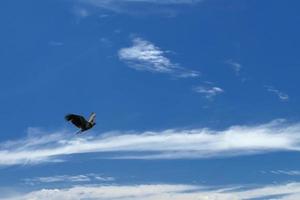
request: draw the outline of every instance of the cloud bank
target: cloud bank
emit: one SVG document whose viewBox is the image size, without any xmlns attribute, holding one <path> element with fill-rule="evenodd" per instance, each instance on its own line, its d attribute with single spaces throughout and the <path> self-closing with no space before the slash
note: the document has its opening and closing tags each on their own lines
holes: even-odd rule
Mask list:
<svg viewBox="0 0 300 200">
<path fill-rule="evenodd" d="M 253 188 L 243 186 L 219 188 L 210 188 L 198 186 L 188 185 L 155 184 L 153 185 L 130 185 L 108 186 L 76 186 L 64 189 L 44 189 L 13 197 L 4 199 L 7 200 L 29 200 L 27 199 L 36 200 L 55 200 L 60 199 L 69 200 L 90 199 L 107 200 L 111 199 L 118 200 L 197 200 L 231 200 L 254 199 L 263 199 L 290 200 L 296 200 L 300 199 L 300 182 L 277 185 L 269 185 Z"/>
<path fill-rule="evenodd" d="M 119 59 L 127 63 L 129 67 L 137 70 L 144 71 L 148 71 L 158 73 L 163 73 L 175 75 L 175 76 L 187 78 L 188 77 L 195 77 L 199 76 L 199 72 L 195 71 L 188 70 L 180 66 L 179 64 L 171 62 L 171 60 L 165 56 L 166 52 L 161 49 L 150 42 L 140 38 L 134 38 L 133 41 L 133 45 L 130 47 L 123 48 L 119 50 L 118 55 L 119 55 Z"/>
</svg>

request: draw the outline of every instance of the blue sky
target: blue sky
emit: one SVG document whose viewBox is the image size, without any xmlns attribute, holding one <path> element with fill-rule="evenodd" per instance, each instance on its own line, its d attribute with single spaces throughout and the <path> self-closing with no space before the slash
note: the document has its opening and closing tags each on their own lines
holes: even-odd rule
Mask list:
<svg viewBox="0 0 300 200">
<path fill-rule="evenodd" d="M 18 1 L 0 1 L 0 67 L 0 109 L 0 199 L 137 199 L 141 200 L 196 199 L 275 199 L 288 200 L 300 198 L 300 164 L 299 160 L 300 142 L 299 74 L 300 30 L 298 26 L 300 1 L 258 0 L 86 0 Z M 87 116 L 92 112 L 97 112 L 97 125 L 85 134 L 75 135 L 76 129 L 64 120 L 65 113 L 75 113 Z"/>
</svg>

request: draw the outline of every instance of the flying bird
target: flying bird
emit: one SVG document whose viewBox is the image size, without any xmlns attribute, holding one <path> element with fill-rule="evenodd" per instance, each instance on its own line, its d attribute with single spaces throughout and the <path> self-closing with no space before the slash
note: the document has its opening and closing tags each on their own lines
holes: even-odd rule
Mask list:
<svg viewBox="0 0 300 200">
<path fill-rule="evenodd" d="M 95 121 L 96 115 L 95 113 L 91 113 L 89 120 L 87 120 L 82 116 L 73 114 L 69 114 L 65 116 L 65 118 L 66 120 L 71 122 L 72 123 L 77 127 L 81 129 L 75 134 L 78 134 L 90 129 L 96 124 Z"/>
</svg>

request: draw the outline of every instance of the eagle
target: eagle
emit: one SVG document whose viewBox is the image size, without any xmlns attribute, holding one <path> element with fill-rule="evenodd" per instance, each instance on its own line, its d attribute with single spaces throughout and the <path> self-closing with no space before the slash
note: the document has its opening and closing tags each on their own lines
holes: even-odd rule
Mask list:
<svg viewBox="0 0 300 200">
<path fill-rule="evenodd" d="M 83 116 L 79 115 L 71 114 L 67 114 L 65 117 L 66 120 L 72 123 L 77 127 L 81 129 L 75 134 L 78 134 L 90 129 L 94 126 L 95 126 L 96 122 L 95 124 L 96 113 L 92 112 L 89 118 L 89 120 L 86 120 Z"/>
</svg>

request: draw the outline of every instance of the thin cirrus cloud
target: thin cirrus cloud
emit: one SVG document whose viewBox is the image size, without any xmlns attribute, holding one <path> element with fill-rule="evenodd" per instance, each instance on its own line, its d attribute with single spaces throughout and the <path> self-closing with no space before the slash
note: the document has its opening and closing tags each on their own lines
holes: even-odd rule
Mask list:
<svg viewBox="0 0 300 200">
<path fill-rule="evenodd" d="M 203 95 L 208 99 L 210 99 L 224 92 L 224 90 L 222 88 L 214 86 L 198 86 L 193 88 L 194 91 Z"/>
<path fill-rule="evenodd" d="M 295 176 L 300 176 L 300 171 L 298 170 L 273 170 L 271 171 L 270 172 L 270 173 L 278 175 L 282 175 Z"/>
<path fill-rule="evenodd" d="M 288 94 L 285 93 L 279 90 L 274 88 L 273 86 L 265 86 L 265 88 L 266 88 L 268 92 L 274 93 L 281 101 L 285 102 L 289 100 L 289 98 Z"/>
<path fill-rule="evenodd" d="M 157 6 L 156 9 L 152 9 L 146 8 L 152 5 L 158 5 L 161 7 L 171 6 L 178 5 L 192 5 L 199 4 L 197 3 L 204 1 L 202 0 L 75 0 L 78 2 L 93 6 L 99 8 L 117 13 L 136 13 L 139 11 L 136 9 L 134 9 L 136 5 L 140 5 L 145 4 L 145 5 L 142 10 L 145 12 L 150 13 L 157 12 Z"/>
<path fill-rule="evenodd" d="M 292 182 L 287 184 L 265 185 L 258 187 L 249 187 L 242 185 L 231 187 L 222 187 L 216 188 L 193 185 L 167 184 L 129 185 L 111 185 L 107 186 L 99 185 L 92 185 L 74 186 L 69 188 L 59 189 L 43 189 L 30 192 L 20 195 L 16 195 L 9 198 L 1 198 L 5 200 L 25 200 L 29 199 L 50 200 L 62 199 L 69 200 L 90 199 L 109 200 L 107 199 L 124 200 L 183 200 L 209 200 L 231 200 L 254 199 L 266 199 L 289 200 L 296 200 L 300 199 L 300 182 Z"/>
<path fill-rule="evenodd" d="M 231 66 L 236 75 L 239 76 L 240 72 L 242 68 L 242 65 L 239 63 L 230 59 L 231 60 L 227 60 L 226 63 Z"/>
<path fill-rule="evenodd" d="M 74 15 L 75 14 L 77 17 L 81 18 L 85 18 L 91 15 L 91 11 L 86 8 L 78 6 L 76 7 L 74 7 L 72 11 Z"/>
<path fill-rule="evenodd" d="M 4 166 L 26 164 L 37 164 L 43 162 L 64 162 L 64 155 L 69 155 L 86 153 L 98 153 L 97 157 L 101 157 L 109 159 L 178 159 L 195 158 L 200 159 L 204 158 L 217 157 L 239 156 L 253 154 L 257 154 L 280 151 L 300 151 L 300 123 L 290 124 L 281 120 L 276 120 L 266 124 L 251 126 L 232 126 L 227 129 L 219 131 L 206 128 L 198 129 L 181 130 L 173 129 L 163 131 L 133 132 L 113 132 L 97 135 L 88 135 L 84 137 L 73 137 L 73 134 L 63 133 L 57 133 L 40 136 L 32 136 L 26 139 L 5 142 L 0 145 L 0 165 Z M 100 153 L 110 152 L 108 157 Z"/>
<path fill-rule="evenodd" d="M 133 38 L 133 46 L 123 48 L 119 50 L 118 54 L 120 60 L 126 62 L 128 66 L 134 69 L 142 71 L 146 71 L 158 73 L 162 73 L 174 75 L 178 77 L 186 78 L 191 77 L 195 77 L 199 76 L 199 72 L 187 69 L 182 67 L 178 64 L 173 62 L 168 58 L 166 56 L 167 51 L 162 50 L 156 46 L 152 43 L 141 38 Z"/>
<path fill-rule="evenodd" d="M 98 174 L 90 173 L 89 174 L 71 175 L 57 175 L 55 176 L 43 177 L 27 178 L 23 180 L 26 183 L 24 184 L 32 185 L 48 183 L 55 183 L 64 182 L 68 183 L 87 182 L 100 182 L 110 182 L 116 180 L 112 177 L 106 177 Z"/>
<path fill-rule="evenodd" d="M 129 3 L 144 3 L 161 4 L 193 4 L 198 3 L 204 1 L 202 0 L 84 0 L 84 2 L 85 2 L 99 6 L 111 4 Z"/>
</svg>

